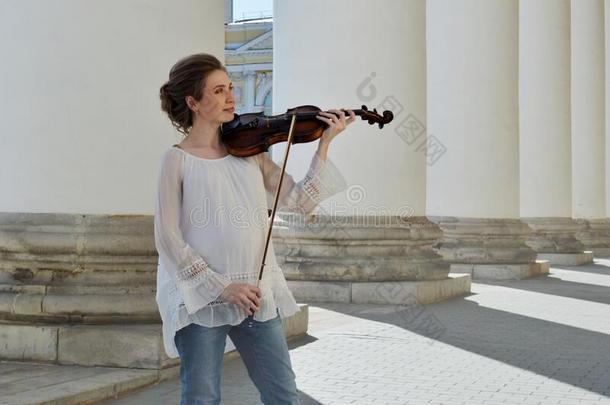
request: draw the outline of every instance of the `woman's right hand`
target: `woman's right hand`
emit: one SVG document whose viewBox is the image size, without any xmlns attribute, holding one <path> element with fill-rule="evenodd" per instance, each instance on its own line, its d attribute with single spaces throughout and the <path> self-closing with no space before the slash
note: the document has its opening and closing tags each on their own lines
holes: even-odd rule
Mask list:
<svg viewBox="0 0 610 405">
<path fill-rule="evenodd" d="M 259 310 L 261 291 L 258 287 L 245 283 L 230 283 L 223 291 L 219 297 L 222 301 L 234 303 L 244 309 L 248 315 L 252 315 L 252 313 Z M 253 307 L 254 311 L 251 311 Z"/>
</svg>

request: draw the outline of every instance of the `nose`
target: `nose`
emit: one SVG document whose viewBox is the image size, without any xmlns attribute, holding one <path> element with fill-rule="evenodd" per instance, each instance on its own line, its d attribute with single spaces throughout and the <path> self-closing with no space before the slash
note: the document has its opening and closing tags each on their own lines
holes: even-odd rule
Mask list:
<svg viewBox="0 0 610 405">
<path fill-rule="evenodd" d="M 228 93 L 227 102 L 231 104 L 234 104 L 235 100 L 235 98 L 232 90 L 231 89 Z"/>
</svg>

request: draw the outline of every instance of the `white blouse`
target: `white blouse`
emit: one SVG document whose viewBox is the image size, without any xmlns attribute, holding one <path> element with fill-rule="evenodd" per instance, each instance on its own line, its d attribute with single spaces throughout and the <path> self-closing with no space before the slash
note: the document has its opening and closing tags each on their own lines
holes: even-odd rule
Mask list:
<svg viewBox="0 0 610 405">
<path fill-rule="evenodd" d="M 234 282 L 256 285 L 269 222 L 268 211 L 272 206 L 281 169 L 266 153 L 240 159 L 232 155 L 216 159 L 201 158 L 187 152 L 174 145 L 162 154 L 158 178 L 158 190 L 154 221 L 155 244 L 159 255 L 157 278 L 156 301 L 162 318 L 164 348 L 169 358 L 179 357 L 174 341 L 175 332 L 191 323 L 211 327 L 227 324 L 238 325 L 249 315 L 239 305 L 218 300 L 225 287 Z M 313 156 L 307 175 L 297 184 L 285 171 L 277 210 L 310 213 L 323 200 L 346 188 L 346 181 L 337 168 L 328 158 L 324 162 L 317 153 Z M 272 242 L 270 240 L 262 278 L 259 285 L 262 295 L 259 310 L 254 312 L 254 320 L 265 321 L 279 315 L 283 318 L 291 316 L 299 310 L 276 259 Z"/>
</svg>

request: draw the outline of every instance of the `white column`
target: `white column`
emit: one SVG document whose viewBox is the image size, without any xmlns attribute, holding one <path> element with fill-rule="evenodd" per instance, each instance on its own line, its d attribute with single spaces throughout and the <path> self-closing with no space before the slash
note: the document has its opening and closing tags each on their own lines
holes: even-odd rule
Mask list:
<svg viewBox="0 0 610 405">
<path fill-rule="evenodd" d="M 329 156 L 343 172 L 353 191 L 348 204 L 345 195 L 332 197 L 339 204 L 344 204 L 357 211 L 347 213 L 362 214 L 364 210 L 396 212 L 406 206 L 412 207 L 414 215 L 424 215 L 426 157 L 420 146 L 425 140 L 425 0 L 392 1 L 386 0 L 372 4 L 368 0 L 338 0 L 334 1 L 310 0 L 305 2 L 295 1 L 274 1 L 274 67 L 273 108 L 274 114 L 283 113 L 289 108 L 305 104 L 315 105 L 325 110 L 333 108 L 359 108 L 363 104 L 370 108 L 394 110 L 395 118 L 391 124 L 380 130 L 359 119 L 333 141 L 329 150 Z M 299 144 L 292 148 L 287 169 L 300 177 L 304 175 L 317 143 Z M 283 156 L 284 145 L 277 144 L 274 151 L 274 156 Z"/>
<path fill-rule="evenodd" d="M 446 153 L 433 165 L 429 167 L 427 181 L 427 216 L 439 224 L 444 233 L 439 250 L 452 265 L 452 271 L 471 273 L 474 278 L 514 279 L 527 277 L 549 271 L 535 263 L 536 253 L 524 243 L 530 232 L 529 227 L 519 220 L 519 139 L 518 114 L 518 2 L 511 0 L 457 0 L 453 1 L 429 0 L 427 4 L 428 120 L 428 133 L 446 148 Z"/>
<path fill-rule="evenodd" d="M 593 254 L 584 252 L 585 246 L 575 237 L 580 227 L 572 218 L 571 154 L 570 31 L 570 0 L 521 1 L 519 9 L 520 51 L 519 59 L 520 191 L 520 215 L 533 231 L 527 242 L 538 254 L 538 259 L 547 259 L 557 265 L 579 265 L 593 260 Z"/>
<path fill-rule="evenodd" d="M 233 0 L 224 0 L 225 6 L 225 23 L 229 23 L 233 22 Z"/>
<path fill-rule="evenodd" d="M 0 177 L 0 211 L 17 212 L 112 213 L 152 213 L 154 208 L 155 176 L 161 152 L 181 138 L 160 110 L 159 87 L 168 77 L 169 69 L 181 57 L 204 50 L 224 60 L 224 4 L 222 0 L 205 1 L 191 0 L 142 2 L 133 0 L 101 2 L 31 0 L 0 2 L 0 47 L 3 51 L 3 61 L 0 65 L 0 85 L 5 95 L 0 101 Z"/>
<path fill-rule="evenodd" d="M 510 0 L 487 1 L 483 0 L 429 0 L 427 9 L 428 107 L 428 133 L 433 134 L 448 151 L 428 170 L 427 189 L 427 215 L 448 216 L 484 218 L 519 218 L 518 115 L 518 2 Z"/>
<path fill-rule="evenodd" d="M 605 58 L 604 39 L 604 13 L 603 0 L 572 0 L 571 5 L 572 93 L 572 150 L 573 214 L 574 218 L 599 219 L 606 217 L 605 183 L 605 87 L 604 62 Z"/>
<path fill-rule="evenodd" d="M 606 65 L 605 74 L 606 96 L 605 101 L 606 105 L 605 120 L 605 143 L 606 147 L 605 164 L 606 188 L 606 218 L 610 218 L 610 38 L 609 40 L 610 32 L 610 0 L 605 0 L 604 8 L 605 12 L 605 39 L 606 37 L 605 46 L 605 67 Z"/>
<path fill-rule="evenodd" d="M 581 229 L 577 235 L 587 249 L 593 251 L 594 255 L 600 257 L 610 257 L 610 222 L 607 209 L 607 178 L 606 113 L 606 98 L 604 28 L 605 23 L 604 0 L 571 0 L 571 17 L 572 33 L 571 37 L 572 61 L 572 146 L 573 216 L 580 225 Z"/>
<path fill-rule="evenodd" d="M 520 70 L 519 74 L 520 174 L 520 216 L 525 217 L 572 217 L 571 170 L 570 67 L 570 0 L 520 1 Z"/>
<path fill-rule="evenodd" d="M 255 86 L 256 72 L 254 71 L 248 70 L 244 72 L 244 112 L 252 112 L 255 104 Z"/>
</svg>

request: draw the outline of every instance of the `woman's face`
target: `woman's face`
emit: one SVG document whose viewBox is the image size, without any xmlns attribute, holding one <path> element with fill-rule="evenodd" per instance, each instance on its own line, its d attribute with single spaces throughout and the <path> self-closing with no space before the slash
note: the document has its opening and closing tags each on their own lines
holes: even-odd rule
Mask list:
<svg viewBox="0 0 610 405">
<path fill-rule="evenodd" d="M 217 123 L 229 122 L 233 119 L 235 107 L 235 100 L 233 94 L 233 86 L 231 81 L 226 72 L 222 70 L 215 70 L 207 76 L 203 91 L 203 96 L 200 101 L 195 104 L 196 115 L 200 118 L 206 121 Z"/>
</svg>

